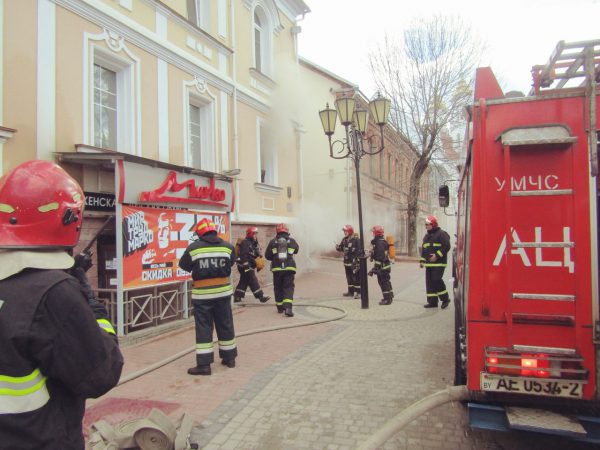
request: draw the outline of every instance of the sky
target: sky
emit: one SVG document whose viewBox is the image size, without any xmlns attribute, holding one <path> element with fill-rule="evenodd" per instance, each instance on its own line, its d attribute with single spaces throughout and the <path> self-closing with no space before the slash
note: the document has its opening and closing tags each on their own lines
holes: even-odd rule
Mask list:
<svg viewBox="0 0 600 450">
<path fill-rule="evenodd" d="M 299 24 L 302 29 L 299 38 L 299 51 L 301 56 L 347 80 L 358 85 L 367 98 L 375 94 L 375 86 L 368 65 L 368 54 L 382 41 L 385 34 L 400 36 L 403 28 L 416 18 L 429 16 L 436 13 L 460 16 L 481 40 L 485 48 L 480 66 L 490 66 L 504 91 L 517 90 L 527 94 L 531 85 L 531 66 L 545 64 L 559 41 L 573 42 L 584 40 L 600 39 L 600 0 L 504 0 L 497 2 L 480 0 L 304 0 L 311 10 Z"/>
</svg>

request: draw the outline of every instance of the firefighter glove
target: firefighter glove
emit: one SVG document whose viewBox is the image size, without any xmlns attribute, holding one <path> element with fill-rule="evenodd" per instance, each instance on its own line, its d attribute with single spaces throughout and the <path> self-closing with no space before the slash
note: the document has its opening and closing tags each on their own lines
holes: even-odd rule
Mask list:
<svg viewBox="0 0 600 450">
<path fill-rule="evenodd" d="M 74 257 L 74 267 L 78 267 L 82 269 L 85 273 L 86 272 L 91 268 L 93 264 L 92 261 L 92 257 L 91 253 L 87 252 L 82 252 Z"/>
</svg>

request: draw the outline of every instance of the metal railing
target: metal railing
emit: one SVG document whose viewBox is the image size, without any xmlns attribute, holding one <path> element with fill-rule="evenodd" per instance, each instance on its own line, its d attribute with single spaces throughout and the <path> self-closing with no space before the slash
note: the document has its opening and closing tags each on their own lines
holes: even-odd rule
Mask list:
<svg viewBox="0 0 600 450">
<path fill-rule="evenodd" d="M 128 290 L 123 291 L 123 316 L 124 320 L 123 327 L 125 335 L 131 332 L 140 330 L 188 317 L 191 310 L 191 284 L 187 282 L 178 282 L 168 284 Z M 117 289 L 96 289 L 97 298 L 104 304 L 108 312 L 109 317 L 113 324 L 117 325 Z"/>
</svg>

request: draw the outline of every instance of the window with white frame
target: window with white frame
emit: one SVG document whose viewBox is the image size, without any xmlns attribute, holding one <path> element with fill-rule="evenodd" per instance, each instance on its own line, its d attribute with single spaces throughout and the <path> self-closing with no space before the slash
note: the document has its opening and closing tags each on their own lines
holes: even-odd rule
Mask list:
<svg viewBox="0 0 600 450">
<path fill-rule="evenodd" d="M 117 73 L 94 63 L 94 146 L 99 147 L 116 150 L 117 146 Z"/>
<path fill-rule="evenodd" d="M 191 167 L 214 172 L 216 171 L 216 157 L 214 123 L 214 114 L 213 112 L 214 102 L 198 96 L 189 95 L 187 114 L 187 136 L 188 140 L 187 159 L 187 165 Z"/>
<path fill-rule="evenodd" d="M 126 153 L 136 153 L 135 124 L 134 109 L 136 94 L 134 78 L 134 63 L 120 58 L 102 50 L 98 49 L 94 51 L 92 84 L 93 106 L 92 112 L 93 116 L 92 125 L 93 129 L 92 136 L 94 146 L 115 150 Z"/>
<path fill-rule="evenodd" d="M 210 6 L 211 0 L 187 0 L 187 4 L 188 20 L 196 25 L 200 28 L 206 31 L 210 31 Z"/>
<path fill-rule="evenodd" d="M 258 129 L 258 138 L 259 182 L 265 184 L 276 186 L 278 181 L 277 176 L 277 157 L 273 140 L 271 134 L 266 126 L 259 122 Z"/>
<path fill-rule="evenodd" d="M 201 130 L 200 111 L 200 107 L 190 103 L 189 108 L 189 145 L 191 166 L 196 167 L 200 167 L 201 163 L 201 137 L 202 139 Z"/>
<path fill-rule="evenodd" d="M 269 18 L 264 9 L 259 5 L 257 5 L 254 10 L 253 19 L 253 39 L 254 61 L 254 68 L 258 71 L 269 76 L 271 73 L 271 53 L 272 39 L 271 37 L 272 31 Z"/>
</svg>

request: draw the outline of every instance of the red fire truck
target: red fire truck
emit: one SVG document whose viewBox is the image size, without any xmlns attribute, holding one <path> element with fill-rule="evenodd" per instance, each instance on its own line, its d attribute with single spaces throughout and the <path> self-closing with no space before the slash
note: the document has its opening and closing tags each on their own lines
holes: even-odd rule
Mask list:
<svg viewBox="0 0 600 450">
<path fill-rule="evenodd" d="M 473 104 L 468 107 L 467 152 L 458 190 L 457 236 L 453 267 L 456 329 L 456 353 L 455 385 L 465 384 L 471 393 L 486 400 L 473 405 L 493 415 L 508 414 L 508 422 L 512 424 L 508 405 L 519 406 L 527 405 L 549 411 L 557 408 L 591 406 L 599 399 L 597 362 L 600 336 L 598 281 L 598 123 L 598 89 L 596 83 L 600 81 L 600 40 L 571 43 L 560 42 L 546 65 L 533 67 L 533 86 L 529 95 L 505 95 L 489 67 L 477 69 Z M 581 422 L 581 427 L 567 432 L 583 438 L 588 434 L 588 424 Z"/>
</svg>

